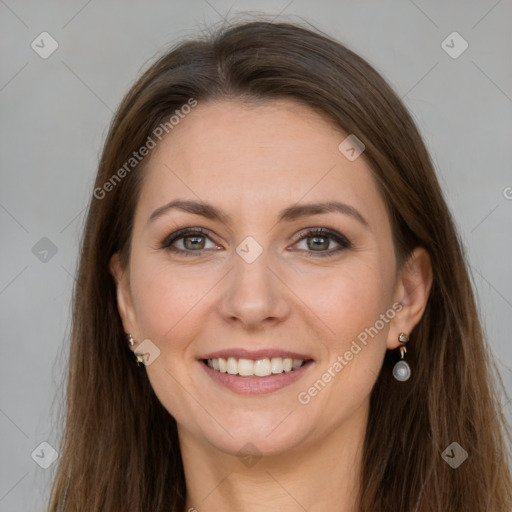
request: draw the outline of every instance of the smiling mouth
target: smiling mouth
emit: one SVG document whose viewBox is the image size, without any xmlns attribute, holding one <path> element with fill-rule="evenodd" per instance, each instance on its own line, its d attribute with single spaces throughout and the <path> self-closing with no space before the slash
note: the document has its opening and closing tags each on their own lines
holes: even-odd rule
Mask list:
<svg viewBox="0 0 512 512">
<path fill-rule="evenodd" d="M 202 359 L 203 363 L 219 373 L 227 373 L 232 375 L 236 375 L 248 377 L 265 377 L 291 372 L 300 368 L 306 364 L 309 360 L 276 357 L 254 360 L 241 358 L 228 357 L 224 358 Z"/>
</svg>

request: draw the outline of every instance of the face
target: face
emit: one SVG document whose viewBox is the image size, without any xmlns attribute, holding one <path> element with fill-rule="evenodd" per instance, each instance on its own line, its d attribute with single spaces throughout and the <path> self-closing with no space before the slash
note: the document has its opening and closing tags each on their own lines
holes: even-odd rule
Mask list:
<svg viewBox="0 0 512 512">
<path fill-rule="evenodd" d="M 307 107 L 290 100 L 274 100 L 251 106 L 233 100 L 200 104 L 161 141 L 148 163 L 135 215 L 129 267 L 120 269 L 116 254 L 111 265 L 118 284 L 118 305 L 126 332 L 131 332 L 138 342 L 148 339 L 145 352 L 154 353 L 145 369 L 158 399 L 177 420 L 180 436 L 233 455 L 249 441 L 263 454 L 274 454 L 316 444 L 365 411 L 387 348 L 396 348 L 395 338 L 402 328 L 396 305 L 403 291 L 397 271 L 389 217 L 370 170 L 363 157 L 350 161 L 337 147 L 347 135 Z"/>
</svg>

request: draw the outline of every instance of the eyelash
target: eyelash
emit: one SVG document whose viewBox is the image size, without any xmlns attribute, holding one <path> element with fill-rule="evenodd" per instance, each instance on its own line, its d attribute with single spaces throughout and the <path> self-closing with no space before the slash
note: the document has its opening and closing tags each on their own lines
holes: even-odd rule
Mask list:
<svg viewBox="0 0 512 512">
<path fill-rule="evenodd" d="M 295 236 L 295 243 L 299 243 L 302 239 L 313 236 L 332 239 L 339 244 L 339 247 L 328 251 L 308 251 L 312 257 L 330 257 L 344 250 L 352 247 L 351 243 L 345 236 L 341 234 L 326 228 L 314 228 L 303 230 Z M 202 249 L 195 251 L 173 248 L 172 244 L 178 240 L 185 238 L 189 235 L 198 235 L 210 238 L 208 231 L 202 228 L 184 228 L 173 233 L 165 238 L 160 244 L 160 248 L 171 252 L 189 257 L 194 255 L 194 253 L 200 253 L 208 249 Z"/>
</svg>

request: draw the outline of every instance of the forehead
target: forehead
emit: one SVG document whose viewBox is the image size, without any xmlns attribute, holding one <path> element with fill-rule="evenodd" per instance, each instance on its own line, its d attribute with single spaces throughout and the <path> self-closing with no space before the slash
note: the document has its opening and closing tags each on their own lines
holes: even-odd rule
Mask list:
<svg viewBox="0 0 512 512">
<path fill-rule="evenodd" d="M 245 103 L 234 100 L 201 103 L 182 119 L 158 144 L 146 169 L 139 203 L 143 210 L 157 207 L 176 197 L 221 202 L 227 209 L 231 205 L 244 216 L 252 208 L 280 209 L 302 199 L 311 201 L 345 199 L 358 203 L 375 202 L 383 206 L 369 168 L 362 157 L 350 162 L 339 150 L 338 145 L 348 136 L 327 117 L 296 101 L 279 99 L 258 103 Z M 246 205 L 247 211 L 240 205 Z"/>
<path fill-rule="evenodd" d="M 327 134 L 335 135 L 336 139 L 343 137 L 343 133 L 324 117 L 304 105 L 292 100 L 272 100 L 262 103 L 250 103 L 234 100 L 209 102 L 200 104 L 186 116 L 158 146 L 155 156 L 171 156 L 193 167 L 194 162 L 202 162 L 208 160 L 212 165 L 218 163 L 245 163 L 240 172 L 251 171 L 250 161 L 256 156 L 262 159 L 268 158 L 268 164 L 272 167 L 272 157 L 281 156 L 284 151 L 289 160 L 298 160 L 313 148 L 318 153 L 325 152 L 332 142 L 326 139 Z M 260 173 L 268 168 L 259 168 Z"/>
</svg>

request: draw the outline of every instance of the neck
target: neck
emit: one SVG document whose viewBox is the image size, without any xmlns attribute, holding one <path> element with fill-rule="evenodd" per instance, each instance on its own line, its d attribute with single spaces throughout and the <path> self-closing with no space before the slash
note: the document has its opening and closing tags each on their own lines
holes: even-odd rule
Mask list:
<svg viewBox="0 0 512 512">
<path fill-rule="evenodd" d="M 283 512 L 294 512 L 335 510 L 339 512 L 355 512 L 359 493 L 362 459 L 362 450 L 368 415 L 368 404 L 365 404 L 342 424 L 310 441 L 304 441 L 280 454 L 249 458 L 242 458 L 227 454 L 199 440 L 179 427 L 180 444 L 187 486 L 186 512 L 233 512 L 243 510 L 247 512 L 267 512 L 269 508 Z"/>
</svg>

